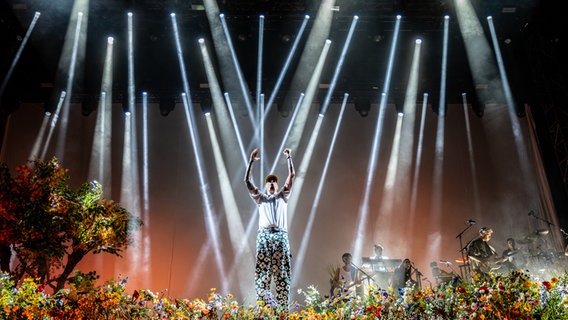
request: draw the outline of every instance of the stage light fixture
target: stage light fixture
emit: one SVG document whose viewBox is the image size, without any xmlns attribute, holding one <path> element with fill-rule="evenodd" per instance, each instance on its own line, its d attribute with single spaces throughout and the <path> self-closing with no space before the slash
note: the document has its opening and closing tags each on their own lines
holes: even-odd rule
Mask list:
<svg viewBox="0 0 568 320">
<path fill-rule="evenodd" d="M 204 95 L 201 99 L 200 104 L 202 111 L 204 115 L 207 115 L 211 113 L 212 105 L 212 101 L 210 97 L 206 95 Z"/>
<path fill-rule="evenodd" d="M 163 116 L 167 116 L 174 109 L 175 105 L 175 100 L 173 96 L 169 95 L 165 95 L 160 97 L 159 107 L 160 109 L 160 114 Z"/>
<path fill-rule="evenodd" d="M 278 111 L 279 113 L 283 118 L 287 118 L 289 116 L 290 112 L 290 107 L 285 105 L 284 101 L 282 99 L 278 99 L 275 103 Z"/>
<path fill-rule="evenodd" d="M 366 97 L 356 97 L 354 101 L 355 109 L 363 117 L 367 117 L 369 113 L 370 109 L 370 100 Z"/>
<path fill-rule="evenodd" d="M 97 99 L 92 95 L 90 94 L 85 96 L 82 100 L 82 115 L 85 116 L 89 116 L 97 107 Z"/>
<path fill-rule="evenodd" d="M 477 96 L 475 92 L 473 93 L 464 92 L 463 94 L 462 92 L 462 97 L 466 102 L 469 106 L 470 105 L 474 113 L 479 117 L 483 117 L 484 113 L 484 105 L 478 102 Z"/>
<path fill-rule="evenodd" d="M 122 108 L 124 113 L 129 113 L 130 111 L 128 101 L 125 99 L 123 99 L 122 104 L 121 102 Z"/>
</svg>

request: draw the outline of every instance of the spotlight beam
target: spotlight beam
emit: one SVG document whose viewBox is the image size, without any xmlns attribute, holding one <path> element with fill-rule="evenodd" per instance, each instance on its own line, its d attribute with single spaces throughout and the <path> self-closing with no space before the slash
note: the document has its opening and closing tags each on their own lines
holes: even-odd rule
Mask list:
<svg viewBox="0 0 568 320">
<path fill-rule="evenodd" d="M 480 104 L 486 105 L 490 99 L 498 99 L 502 94 L 501 90 L 494 90 L 497 88 L 501 88 L 491 51 L 489 44 L 485 36 L 483 28 L 474 8 L 470 0 L 461 0 L 456 3 L 455 9 L 458 22 L 464 43 L 467 57 L 471 72 L 474 84 L 485 84 L 493 90 L 476 90 Z"/>
<path fill-rule="evenodd" d="M 234 110 L 231 102 L 229 94 L 225 91 L 224 96 L 225 100 L 228 108 L 231 120 L 233 129 L 234 129 L 237 140 L 243 161 L 243 162 L 246 166 L 248 160 L 245 151 L 242 139 L 240 132 L 238 128 L 237 122 L 234 114 Z"/>
<path fill-rule="evenodd" d="M 321 109 L 320 113 L 325 115 L 328 107 L 340 72 L 348 49 L 355 29 L 358 21 L 358 16 L 354 16 L 348 32 L 348 34 L 341 52 L 340 57 L 331 80 L 329 89 L 328 90 L 323 103 Z"/>
<path fill-rule="evenodd" d="M 418 193 L 418 183 L 420 176 L 420 170 L 422 162 L 425 121 L 428 105 L 428 94 L 424 92 L 423 97 L 422 110 L 421 117 L 419 133 L 419 138 L 417 144 L 417 152 L 413 175 L 413 184 L 411 196 L 410 206 L 410 219 L 412 220 L 416 214 L 417 199 Z"/>
<path fill-rule="evenodd" d="M 23 39 L 22 40 L 9 68 L 7 73 L 0 87 L 0 98 L 2 97 L 6 87 L 17 64 L 21 56 L 21 54 L 25 47 L 38 20 L 40 16 L 40 12 L 35 12 L 34 16 L 29 26 Z"/>
<path fill-rule="evenodd" d="M 141 208 L 140 189 L 139 164 L 138 137 L 136 128 L 137 118 L 137 114 L 135 104 L 134 37 L 133 15 L 132 12 L 127 12 L 127 83 L 128 87 L 127 110 L 124 115 L 125 122 L 128 122 L 130 144 L 127 148 L 124 144 L 124 151 L 123 159 L 131 158 L 130 161 L 123 161 L 123 174 L 128 174 L 129 184 L 122 184 L 128 186 L 128 193 L 124 193 L 129 198 L 126 203 L 134 214 L 138 214 L 146 228 L 136 234 L 136 240 L 140 244 L 132 249 L 130 253 L 132 258 L 142 266 L 142 279 L 143 283 L 149 281 L 151 264 L 150 257 L 150 238 L 147 230 L 151 228 L 151 223 L 149 213 Z"/>
<path fill-rule="evenodd" d="M 404 112 L 403 126 L 401 134 L 398 158 L 396 162 L 397 168 L 396 187 L 400 190 L 411 190 L 412 186 L 412 164 L 414 157 L 414 146 L 416 126 L 416 111 L 418 91 L 418 85 L 420 73 L 420 63 L 422 44 L 423 40 L 419 38 L 415 40 L 414 49 L 405 95 L 403 112 Z M 410 199 L 402 196 L 397 196 L 395 200 L 397 202 L 395 207 L 402 207 L 410 203 Z M 413 223 L 412 219 L 408 219 L 408 223 Z M 390 230 L 396 228 L 396 224 Z M 409 208 L 404 211 L 408 212 Z"/>
<path fill-rule="evenodd" d="M 331 44 L 331 40 L 326 40 L 313 72 L 311 75 L 305 94 L 305 96 L 300 107 L 300 111 L 294 121 L 294 125 L 288 139 L 288 145 L 292 150 L 296 150 L 296 148 L 299 144 L 304 132 L 306 123 L 319 82 Z M 298 190 L 297 183 L 295 183 L 295 193 Z"/>
<path fill-rule="evenodd" d="M 263 109 L 264 114 L 261 118 L 261 123 L 265 121 L 268 113 L 269 113 L 283 80 L 287 70 L 293 57 L 301 37 L 304 32 L 304 30 L 308 21 L 309 17 L 310 16 L 306 15 L 303 22 L 298 35 L 289 53 L 285 63 L 281 70 L 277 80 L 276 85 L 269 100 L 267 105 Z M 257 136 L 257 131 L 261 129 L 259 127 L 255 127 L 255 132 L 253 136 Z M 273 172 L 274 168 L 270 171 Z M 277 156 L 275 159 L 279 157 Z"/>
<path fill-rule="evenodd" d="M 197 167 L 197 174 L 199 181 L 207 230 L 208 234 L 212 241 L 213 247 L 213 254 L 222 283 L 222 291 L 228 291 L 228 280 L 226 279 L 224 267 L 224 259 L 221 253 L 221 245 L 218 236 L 219 231 L 217 227 L 209 185 L 205 176 L 205 172 L 202 157 L 201 159 L 202 150 L 199 137 L 194 118 L 188 80 L 183 55 L 177 21 L 175 13 L 170 14 L 173 28 L 176 50 L 185 93 L 182 93 L 182 101 L 184 105 L 184 111 L 186 118 L 190 138 Z"/>
<path fill-rule="evenodd" d="M 213 202 L 211 197 L 211 193 L 209 189 L 209 185 L 206 180 L 204 166 L 201 157 L 199 157 L 202 149 L 198 141 L 197 132 L 193 123 L 190 107 L 191 101 L 184 92 L 182 96 L 189 134 L 192 142 L 193 152 L 195 157 L 199 182 L 200 186 L 207 231 L 213 247 L 213 254 L 222 283 L 222 291 L 228 291 L 228 280 L 225 275 L 224 264 L 224 259 L 221 253 L 221 244 L 218 238 L 219 231 L 217 225 L 217 219 L 214 213 Z"/>
<path fill-rule="evenodd" d="M 443 210 L 442 205 L 444 201 L 443 199 L 444 181 L 443 175 L 444 163 L 444 156 L 446 108 L 445 104 L 448 49 L 449 17 L 445 15 L 444 20 L 443 42 L 442 51 L 440 90 L 440 101 L 438 107 L 438 114 L 436 130 L 434 157 L 432 179 L 432 192 L 430 210 L 429 214 L 433 217 L 429 221 L 431 230 L 438 230 L 441 222 L 441 217 Z M 438 256 L 440 252 L 439 246 L 431 246 L 428 250 L 427 254 L 431 256 Z M 435 231 L 429 236 L 437 238 Z"/>
<path fill-rule="evenodd" d="M 264 96 L 262 93 L 259 98 L 260 98 L 259 103 L 260 116 L 259 117 L 259 126 L 260 130 L 259 131 L 260 135 L 259 136 L 259 140 L 260 150 L 264 150 L 265 145 L 264 136 L 265 132 L 264 131 L 264 127 L 265 121 L 263 120 L 264 118 Z M 266 161 L 263 156 L 260 161 L 259 170 L 259 181 L 263 181 L 264 175 L 263 176 L 264 170 L 264 164 Z"/>
<path fill-rule="evenodd" d="M 143 211 L 145 215 L 150 213 L 149 210 L 149 187 L 150 183 L 149 178 L 149 143 L 148 134 L 149 130 L 148 125 L 148 96 L 147 92 L 142 92 L 142 128 L 143 132 L 142 141 L 142 162 L 143 168 L 142 172 L 143 178 L 142 177 L 143 183 Z"/>
<path fill-rule="evenodd" d="M 54 131 L 58 121 L 59 111 L 61 109 L 66 97 L 66 91 L 61 91 L 59 99 L 56 108 L 56 112 L 51 114 L 49 128 L 45 143 L 44 143 L 40 159 L 45 159 L 48 148 Z"/>
<path fill-rule="evenodd" d="M 274 172 L 276 168 L 278 156 L 284 149 L 285 148 L 285 144 L 289 136 L 296 118 L 299 112 L 300 108 L 301 105 L 304 98 L 304 93 L 301 93 L 297 103 L 294 109 L 293 115 L 292 116 L 289 122 L 285 133 L 281 141 L 281 143 L 274 156 L 274 160 L 270 170 L 270 172 Z"/>
<path fill-rule="evenodd" d="M 302 194 L 302 191 L 305 180 L 305 177 L 312 159 L 316 143 L 319 136 L 320 130 L 323 120 L 324 116 L 320 114 L 317 119 L 304 152 L 301 163 L 298 170 L 296 170 L 297 174 L 294 184 L 294 194 Z M 292 222 L 295 215 L 299 197 L 295 197 L 290 200 L 289 207 L 289 223 Z"/>
<path fill-rule="evenodd" d="M 112 116 L 112 98 L 113 76 L 113 57 L 114 39 L 108 36 L 106 43 L 107 44 L 105 54 L 103 66 L 103 72 L 101 80 L 100 96 L 95 131 L 93 139 L 93 146 L 91 152 L 91 158 L 89 171 L 90 179 L 95 179 L 102 185 L 104 193 L 108 195 L 112 194 L 111 167 Z"/>
<path fill-rule="evenodd" d="M 478 183 L 477 178 L 477 169 L 475 159 L 475 151 L 473 147 L 472 134 L 467 104 L 467 96 L 464 92 L 462 95 L 465 123 L 468 146 L 469 164 L 472 177 L 472 185 L 474 201 L 474 212 L 480 212 L 480 199 Z"/>
<path fill-rule="evenodd" d="M 494 48 L 501 81 L 503 88 L 508 109 L 514 137 L 517 149 L 517 153 L 523 174 L 527 180 L 530 171 L 528 162 L 525 156 L 527 153 L 526 146 L 518 119 L 516 115 L 516 107 L 510 87 L 499 44 L 498 39 L 492 17 L 487 17 L 490 33 Z"/>
<path fill-rule="evenodd" d="M 211 142 L 212 151 L 213 150 L 218 181 L 223 195 L 222 200 L 225 210 L 225 214 L 227 221 L 229 235 L 232 246 L 234 252 L 239 252 L 244 253 L 247 257 L 252 258 L 252 252 L 248 246 L 248 242 L 243 241 L 245 234 L 243 224 L 240 217 L 237 202 L 231 184 L 226 183 L 229 179 L 227 168 L 223 160 L 223 157 L 211 117 L 211 114 L 206 114 L 205 118 Z M 243 261 L 239 260 L 234 260 L 234 264 L 239 266 L 231 269 L 239 271 L 237 281 L 242 292 L 246 292 L 246 277 L 247 271 L 243 265 Z"/>
<path fill-rule="evenodd" d="M 343 116 L 349 95 L 345 92 L 338 119 L 332 137 L 320 180 L 317 185 L 317 189 L 313 203 L 308 218 L 306 226 L 303 232 L 303 236 L 295 259 L 296 263 L 293 270 L 293 274 L 292 278 L 293 282 L 292 286 L 295 287 L 301 271 L 304 260 L 306 254 L 313 225 L 321 198 L 323 188 L 325 184 L 329 167 L 336 142 L 340 126 L 343 119 Z"/>
<path fill-rule="evenodd" d="M 440 94 L 438 112 L 439 116 L 444 117 L 446 110 L 446 101 L 445 103 L 446 95 L 447 73 L 448 47 L 449 47 L 449 16 L 446 15 L 444 18 L 443 35 L 442 60 L 441 64 L 440 77 Z"/>
<path fill-rule="evenodd" d="M 229 47 L 232 60 L 238 79 L 240 87 L 251 123 L 255 127 L 256 122 L 253 115 L 252 107 L 248 91 L 246 87 L 246 82 L 244 79 L 234 48 L 224 14 L 219 15 L 221 22 L 222 28 L 223 28 L 227 43 Z"/>
<path fill-rule="evenodd" d="M 36 137 L 32 150 L 27 158 L 31 160 L 38 159 L 41 142 L 44 140 L 46 131 L 50 120 L 51 113 L 47 112 L 44 115 L 40 129 L 38 134 Z"/>
<path fill-rule="evenodd" d="M 371 196 L 374 177 L 376 170 L 380 148 L 380 139 L 382 135 L 383 126 L 387 103 L 387 97 L 390 90 L 390 84 L 398 39 L 400 28 L 401 15 L 396 17 L 395 25 L 388 63 L 387 70 L 384 81 L 385 85 L 380 99 L 377 123 L 375 129 L 370 156 L 370 160 L 367 169 L 363 198 L 359 207 L 357 229 L 354 235 L 354 248 L 353 255 L 354 259 L 360 259 L 365 233 L 365 228 L 368 222 L 369 210 L 369 203 Z"/>
<path fill-rule="evenodd" d="M 230 154 L 234 152 L 234 139 L 236 138 L 238 144 L 239 144 L 244 163 L 246 164 L 247 162 L 239 127 L 234 114 L 234 109 L 229 98 L 228 93 L 223 94 L 220 85 L 205 39 L 199 38 L 198 42 L 208 83 L 209 83 L 213 109 L 211 110 L 215 115 L 215 119 L 217 123 L 217 127 L 220 128 L 220 134 L 221 138 L 224 142 L 223 145 L 227 154 Z"/>
<path fill-rule="evenodd" d="M 291 61 L 297 49 L 300 40 L 303 34 L 309 19 L 309 15 L 305 15 L 297 35 L 290 50 L 282 69 L 281 70 L 274 88 L 266 106 L 265 117 L 267 113 L 268 114 L 278 93 L 283 80 L 286 73 L 291 63 Z"/>
<path fill-rule="evenodd" d="M 259 18 L 258 44 L 257 69 L 256 93 L 257 111 L 257 118 L 260 122 L 263 118 L 261 115 L 262 109 L 260 102 L 262 90 L 262 72 L 263 50 L 264 23 L 264 15 L 260 15 Z"/>
<path fill-rule="evenodd" d="M 82 27 L 84 16 L 84 12 L 78 11 L 77 16 L 71 54 L 71 59 L 69 64 L 66 88 L 66 98 L 61 108 L 57 108 L 55 119 L 59 118 L 59 112 L 62 112 L 61 117 L 61 123 L 56 150 L 56 155 L 63 163 L 64 156 L 67 128 L 69 113 L 69 105 L 73 90 L 73 84 L 75 77 L 76 67 L 79 59 L 83 59 L 86 39 L 86 30 L 82 33 Z M 84 3 L 87 1 L 79 1 L 74 4 L 73 13 L 79 7 L 86 10 L 88 9 L 88 3 Z M 77 56 L 80 48 L 82 49 L 81 57 Z M 67 36 L 65 42 L 67 45 Z M 61 60 L 60 64 L 64 62 Z"/>
<path fill-rule="evenodd" d="M 134 215 L 137 215 L 140 219 L 140 201 L 139 184 L 137 160 L 135 134 L 135 124 L 130 113 L 126 113 L 124 117 L 124 141 L 122 167 L 122 173 L 120 199 L 121 203 Z M 144 250 L 143 235 L 140 233 L 136 233 L 133 238 L 133 245 L 126 255 L 129 262 L 126 266 L 127 270 L 127 274 L 140 274 L 140 278 L 133 279 L 135 288 L 149 280 L 150 266 L 149 262 L 144 260 Z M 124 263 L 121 263 L 116 266 L 124 267 Z"/>
</svg>

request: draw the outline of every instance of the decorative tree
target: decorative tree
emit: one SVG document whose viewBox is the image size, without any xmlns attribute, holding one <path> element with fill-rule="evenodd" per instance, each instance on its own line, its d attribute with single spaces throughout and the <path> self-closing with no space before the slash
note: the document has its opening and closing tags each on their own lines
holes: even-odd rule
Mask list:
<svg viewBox="0 0 568 320">
<path fill-rule="evenodd" d="M 111 200 L 102 199 L 102 187 L 97 181 L 85 182 L 76 192 L 69 186 L 67 170 L 61 167 L 56 158 L 49 161 L 34 161 L 31 166 L 21 165 L 16 168 L 17 177 L 12 177 L 7 165 L 0 166 L 0 248 L 4 248 L 4 256 L 0 255 L 3 268 L 6 268 L 6 248 L 11 248 L 15 255 L 16 262 L 10 271 L 11 276 L 17 281 L 27 277 L 38 278 L 55 291 L 62 289 L 70 280 L 77 264 L 89 253 L 97 254 L 103 252 L 119 256 L 132 241 L 131 232 L 137 230 L 142 224 L 141 220 Z"/>
</svg>

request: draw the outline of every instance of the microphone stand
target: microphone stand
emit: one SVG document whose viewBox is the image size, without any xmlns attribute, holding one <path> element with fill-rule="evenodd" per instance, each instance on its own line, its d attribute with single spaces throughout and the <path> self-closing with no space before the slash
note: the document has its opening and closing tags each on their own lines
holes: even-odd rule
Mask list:
<svg viewBox="0 0 568 320">
<path fill-rule="evenodd" d="M 532 214 L 529 215 L 531 216 L 537 220 L 543 221 L 543 222 L 547 223 L 548 227 L 548 229 L 551 229 L 551 226 L 555 226 L 552 222 L 546 219 L 542 218 L 538 216 L 532 211 L 531 210 Z M 549 251 L 548 250 L 550 249 L 548 243 L 549 245 L 548 240 L 547 242 L 545 238 L 544 240 L 545 250 Z M 563 232 L 563 231 L 561 228 L 560 230 Z"/>
<path fill-rule="evenodd" d="M 411 264 L 411 268 L 414 269 L 416 276 L 416 280 L 418 288 L 421 289 L 421 283 L 422 273 L 413 265 L 415 264 Z M 425 277 L 423 278 L 426 280 L 428 280 Z"/>
<path fill-rule="evenodd" d="M 467 245 L 465 246 L 463 245 L 463 241 L 462 236 L 468 229 L 472 227 L 474 223 L 469 222 L 468 226 L 457 235 L 456 238 L 459 238 L 460 247 L 460 251 L 463 263 L 463 264 L 460 268 L 460 274 L 462 278 L 462 279 L 466 279 L 466 275 L 468 275 L 470 271 L 469 268 L 469 262 L 467 258 L 465 250 Z M 465 273 L 466 273 L 464 276 L 464 271 L 462 267 L 466 268 Z"/>
<path fill-rule="evenodd" d="M 551 226 L 555 226 L 551 221 L 544 219 L 540 217 L 533 213 L 534 214 L 531 214 L 532 217 L 536 219 L 544 222 L 547 223 L 548 227 L 550 228 Z"/>
</svg>

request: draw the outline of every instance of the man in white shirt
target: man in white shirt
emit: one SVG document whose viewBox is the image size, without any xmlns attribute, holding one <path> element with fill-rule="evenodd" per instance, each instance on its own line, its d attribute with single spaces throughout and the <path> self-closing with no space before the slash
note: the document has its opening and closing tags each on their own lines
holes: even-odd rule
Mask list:
<svg viewBox="0 0 568 320">
<path fill-rule="evenodd" d="M 278 188 L 278 176 L 271 174 L 265 177 L 265 193 L 261 192 L 254 184 L 251 179 L 253 163 L 258 160 L 259 148 L 255 148 L 251 154 L 245 177 L 245 183 L 252 199 L 259 207 L 259 229 L 256 242 L 255 285 L 257 301 L 263 301 L 268 302 L 270 297 L 270 287 L 272 279 L 274 278 L 276 290 L 276 297 L 279 307 L 288 309 L 291 278 L 291 258 L 287 227 L 287 206 L 295 173 L 290 149 L 286 148 L 283 153 L 287 158 L 288 176 L 282 188 Z"/>
</svg>

